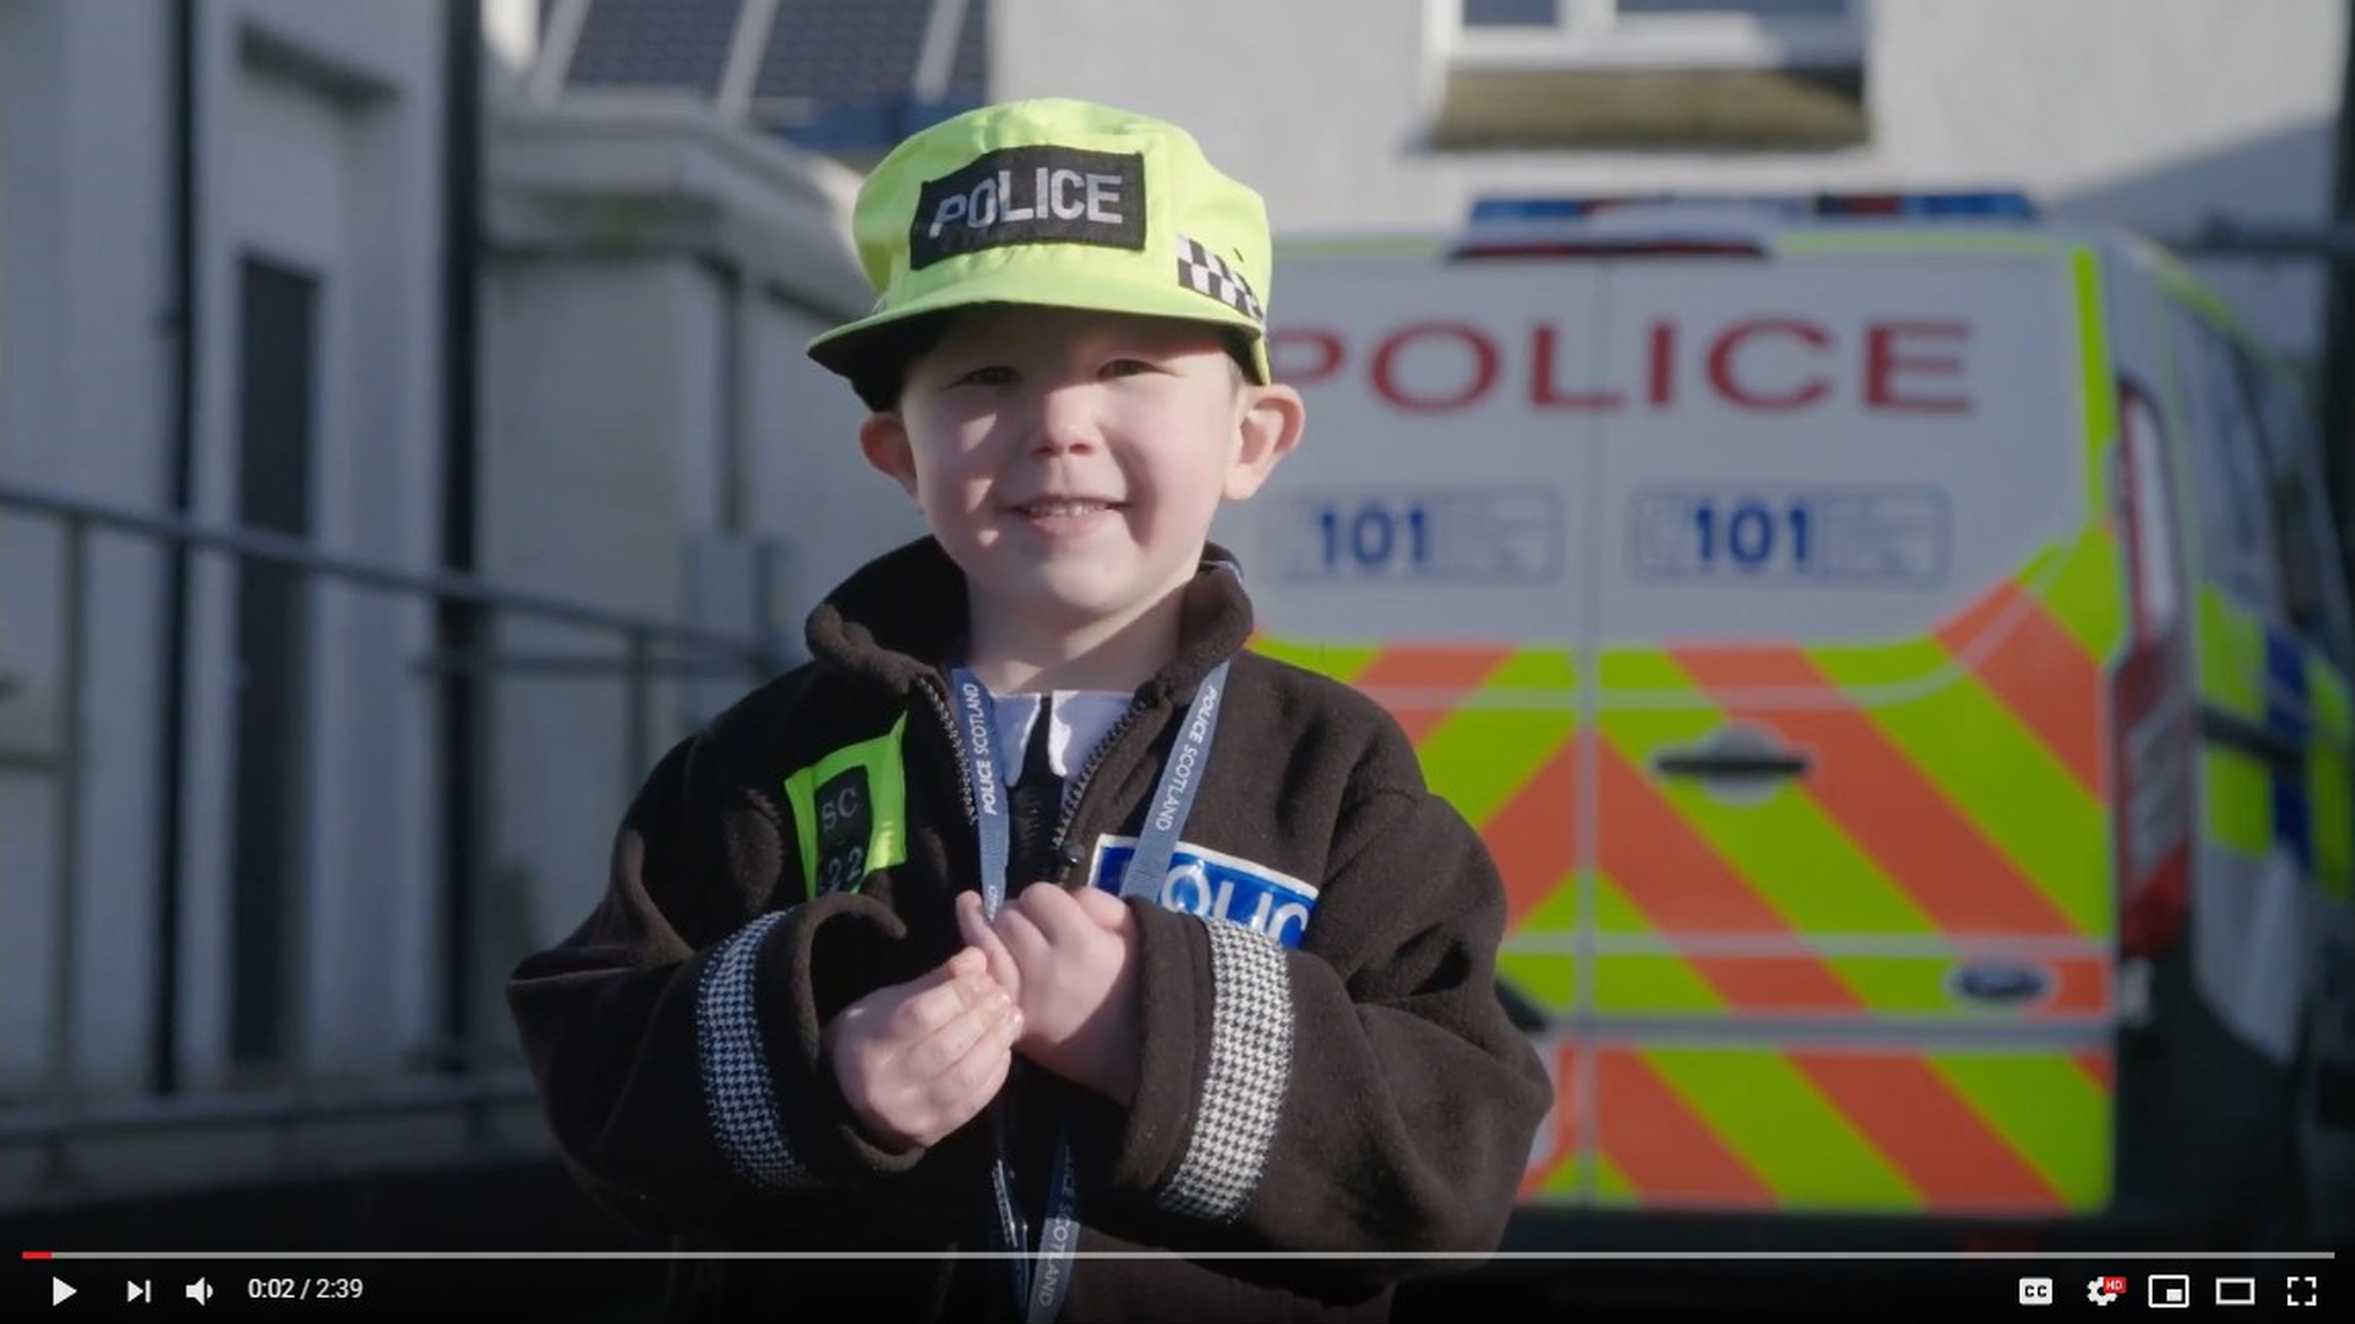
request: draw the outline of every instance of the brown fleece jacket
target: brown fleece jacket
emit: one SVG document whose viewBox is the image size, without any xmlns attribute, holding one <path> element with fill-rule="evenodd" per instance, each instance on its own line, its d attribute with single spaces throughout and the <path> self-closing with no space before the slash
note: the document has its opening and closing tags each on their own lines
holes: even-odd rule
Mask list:
<svg viewBox="0 0 2355 1324">
<path fill-rule="evenodd" d="M 1381 1258 L 1384 1252 L 1493 1250 L 1551 1091 L 1540 1061 L 1500 1004 L 1493 973 L 1506 907 L 1492 861 L 1460 815 L 1424 787 L 1412 748 L 1390 717 L 1349 687 L 1244 651 L 1251 607 L 1235 575 L 1204 572 L 1186 589 L 1179 656 L 1147 684 L 1069 788 L 1051 851 L 1067 887 L 1118 883 L 1101 852 L 1137 834 L 1180 719 L 1214 665 L 1234 659 L 1218 729 L 1177 861 L 1161 900 L 1131 899 L 1141 932 L 1139 1081 L 1131 1109 L 1022 1063 L 1006 1088 L 1033 1240 L 1056 1117 L 1071 1119 L 1082 1251 L 1157 1249 L 1195 1257 L 1078 1261 L 1063 1320 L 1385 1318 L 1395 1281 L 1465 1263 Z M 947 674 L 966 620 L 965 584 L 938 544 L 924 538 L 867 565 L 810 616 L 811 662 L 756 690 L 660 760 L 622 820 L 603 899 L 573 934 L 515 969 L 508 993 L 556 1140 L 582 1184 L 623 1217 L 683 1249 L 997 1250 L 986 1176 L 990 1127 L 980 1117 L 928 1150 L 882 1146 L 854 1120 L 820 1048 L 820 1026 L 860 995 L 925 973 L 960 948 L 952 896 L 977 884 L 978 853 Z M 697 1261 L 673 1274 L 678 1314 L 696 1318 L 779 1317 L 821 1299 L 852 1298 L 873 1318 L 1011 1318 L 1008 1266 L 988 1259 Z M 1348 1252 L 1365 1259 L 1215 1259 L 1232 1251 Z"/>
</svg>

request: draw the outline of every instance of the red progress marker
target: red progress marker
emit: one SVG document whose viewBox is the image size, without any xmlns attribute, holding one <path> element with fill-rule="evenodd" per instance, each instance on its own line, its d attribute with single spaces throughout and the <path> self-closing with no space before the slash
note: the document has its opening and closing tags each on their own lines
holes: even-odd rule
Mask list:
<svg viewBox="0 0 2355 1324">
<path fill-rule="evenodd" d="M 44 1250 L 37 1251 L 27 1250 L 22 1253 L 22 1259 L 27 1260 L 48 1260 L 53 1258 L 53 1252 Z"/>
</svg>

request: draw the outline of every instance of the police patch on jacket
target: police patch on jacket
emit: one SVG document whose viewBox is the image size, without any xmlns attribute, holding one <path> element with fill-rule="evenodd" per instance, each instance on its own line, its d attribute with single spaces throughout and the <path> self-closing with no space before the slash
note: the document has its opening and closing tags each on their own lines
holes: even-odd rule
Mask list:
<svg viewBox="0 0 2355 1324">
<path fill-rule="evenodd" d="M 986 153 L 952 174 L 924 182 L 909 233 L 909 268 L 916 271 L 952 256 L 1018 243 L 1061 242 L 1140 250 L 1145 246 L 1145 181 L 1142 155 L 1109 153 L 1054 146 L 1025 146 Z"/>
<path fill-rule="evenodd" d="M 1298 879 L 1250 861 L 1181 841 L 1172 854 L 1171 866 L 1158 893 L 1159 904 L 1166 909 L 1230 921 L 1253 929 L 1289 948 L 1298 947 L 1317 902 L 1319 889 Z M 1100 836 L 1088 874 L 1092 885 L 1117 893 L 1137 843 L 1135 836 Z"/>
</svg>

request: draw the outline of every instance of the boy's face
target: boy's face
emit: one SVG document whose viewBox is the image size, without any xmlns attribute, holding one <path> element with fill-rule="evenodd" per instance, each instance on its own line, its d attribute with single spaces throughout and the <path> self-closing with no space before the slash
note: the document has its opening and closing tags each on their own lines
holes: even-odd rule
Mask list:
<svg viewBox="0 0 2355 1324">
<path fill-rule="evenodd" d="M 958 314 L 937 345 L 909 366 L 898 408 L 872 415 L 861 428 L 861 448 L 875 467 L 901 482 L 921 507 L 933 534 L 966 573 L 977 604 L 1063 627 L 1134 615 L 1192 577 L 1218 503 L 1250 497 L 1299 438 L 1304 414 L 1296 391 L 1243 383 L 1215 327 L 1183 321 L 1041 307 L 986 306 Z"/>
</svg>

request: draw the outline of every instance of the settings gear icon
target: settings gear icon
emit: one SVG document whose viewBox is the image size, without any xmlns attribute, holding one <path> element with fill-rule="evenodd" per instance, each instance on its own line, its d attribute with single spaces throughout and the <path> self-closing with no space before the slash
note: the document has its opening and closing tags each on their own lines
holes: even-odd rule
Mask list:
<svg viewBox="0 0 2355 1324">
<path fill-rule="evenodd" d="M 2090 1280 L 2087 1287 L 2086 1295 L 2089 1302 L 2098 1306 L 2107 1306 L 2114 1303 L 2124 1291 L 2123 1284 L 2118 1279 L 2110 1277 L 2097 1277 Z"/>
</svg>

